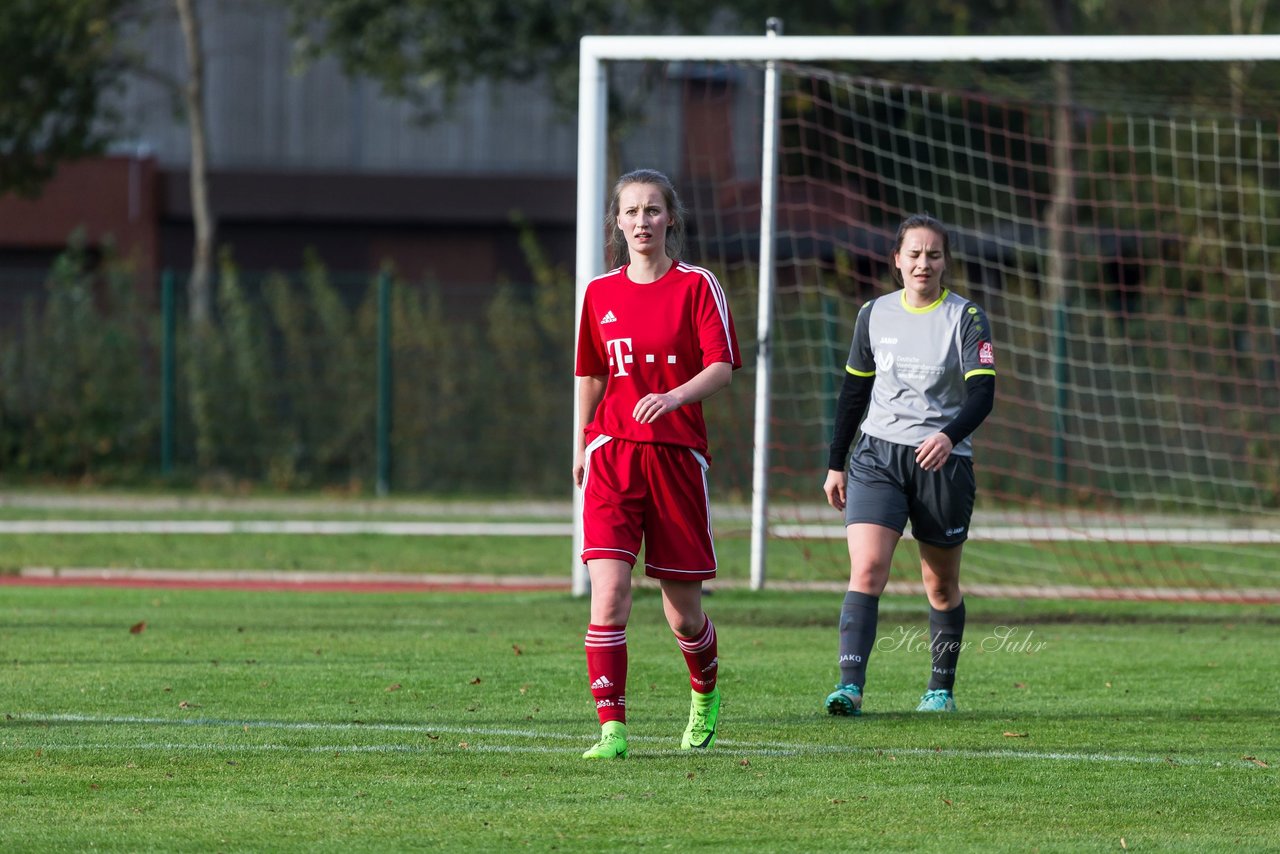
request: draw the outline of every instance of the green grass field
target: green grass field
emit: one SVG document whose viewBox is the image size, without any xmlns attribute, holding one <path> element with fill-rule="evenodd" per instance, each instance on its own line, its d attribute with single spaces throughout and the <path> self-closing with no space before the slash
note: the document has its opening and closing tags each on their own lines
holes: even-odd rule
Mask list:
<svg viewBox="0 0 1280 854">
<path fill-rule="evenodd" d="M 572 548 L 569 535 L 521 536 L 391 536 L 379 534 L 313 535 L 253 533 L 223 535 L 0 533 L 0 576 L 29 567 L 281 570 L 568 577 Z M 965 546 L 964 578 L 969 584 L 1144 588 L 1157 587 L 1183 591 L 1209 590 L 1268 591 L 1273 602 L 1280 593 L 1274 543 L 1190 543 L 1069 540 L 1057 542 L 1002 541 L 977 537 Z M 568 527 L 568 503 L 511 501 L 492 505 L 468 501 L 323 499 L 171 497 L 123 494 L 0 493 L 0 525 L 24 521 L 167 521 L 284 522 L 301 520 L 367 523 L 409 522 L 490 523 L 530 523 Z M 843 539 L 772 539 L 768 548 L 768 579 L 777 581 L 842 583 L 847 577 L 848 557 Z M 750 526 L 738 513 L 726 513 L 730 518 L 716 524 L 721 583 L 745 584 L 750 578 Z M 895 556 L 892 580 L 913 583 L 919 579 L 915 543 L 905 539 Z"/>
<path fill-rule="evenodd" d="M 886 597 L 863 718 L 834 720 L 821 711 L 821 700 L 833 682 L 838 595 L 720 590 L 706 600 L 719 629 L 724 707 L 716 749 L 691 756 L 676 749 L 687 711 L 687 675 L 652 590 L 639 591 L 629 634 L 632 666 L 628 693 L 632 756 L 624 762 L 586 763 L 578 757 L 597 733 L 581 649 L 587 604 L 563 594 L 334 594 L 2 586 L 0 595 L 0 851 L 533 850 L 973 851 L 1274 850 L 1280 845 L 1280 780 L 1273 647 L 1280 617 L 1266 607 L 1113 603 L 1036 603 L 972 598 L 954 716 L 913 714 L 927 671 L 924 602 L 914 597 Z"/>
<path fill-rule="evenodd" d="M 837 593 L 750 591 L 719 583 L 707 603 L 719 629 L 724 710 L 716 749 L 692 756 L 676 749 L 687 712 L 687 676 L 652 589 L 639 590 L 630 630 L 630 760 L 600 764 L 578 758 L 597 733 L 581 649 L 588 605 L 563 593 L 333 593 L 3 586 L 0 593 L 0 851 L 529 850 L 596 851 L 605 848 L 756 850 L 1280 850 L 1280 742 L 1272 649 L 1280 619 L 1273 606 L 1014 600 L 971 596 L 956 716 L 924 716 L 911 712 L 928 676 L 923 596 L 885 597 L 863 718 L 832 719 L 820 707 L 835 678 Z M 0 533 L 0 578 L 34 566 L 532 575 L 568 579 L 568 537 L 29 534 Z M 1105 544 L 973 543 L 966 556 L 966 579 L 1040 582 L 1276 585 L 1270 549 L 1123 548 Z M 340 502 L 131 507 L 109 496 L 83 506 L 23 504 L 20 496 L 0 503 L 0 519 L 485 519 L 472 505 L 379 508 Z M 841 583 L 845 576 L 842 542 L 776 542 L 770 556 L 770 579 Z M 747 539 L 730 526 L 718 541 L 723 582 L 747 579 Z M 913 579 L 913 547 L 903 543 L 894 578 Z M 547 521 L 543 507 L 502 521 Z"/>
<path fill-rule="evenodd" d="M 571 543 L 570 537 L 388 536 L 373 534 L 318 536 L 260 534 L 216 535 L 0 534 L 0 575 L 12 574 L 25 567 L 94 567 L 119 568 L 287 570 L 338 572 L 449 574 L 570 577 Z M 969 583 L 1075 585 L 1103 587 L 1150 586 L 1190 589 L 1277 588 L 1276 557 L 1245 548 L 1219 547 L 1208 556 L 1189 546 L 1145 546 L 1141 561 L 1127 553 L 1121 561 L 1114 543 L 1076 544 L 1067 557 L 1050 544 L 975 542 L 966 546 L 964 577 Z M 842 541 L 773 541 L 767 577 L 774 581 L 844 583 L 847 579 L 847 558 Z M 746 537 L 718 537 L 716 543 L 720 566 L 719 583 L 746 584 L 750 576 L 750 543 Z M 892 580 L 917 583 L 919 572 L 914 542 L 904 541 L 895 556 Z M 1223 562 L 1231 563 L 1231 573 L 1216 570 Z"/>
</svg>

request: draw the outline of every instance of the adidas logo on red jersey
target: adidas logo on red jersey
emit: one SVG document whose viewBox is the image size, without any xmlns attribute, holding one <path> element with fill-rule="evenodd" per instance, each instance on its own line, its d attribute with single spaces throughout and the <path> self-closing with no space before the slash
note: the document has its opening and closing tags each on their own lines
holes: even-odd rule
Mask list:
<svg viewBox="0 0 1280 854">
<path fill-rule="evenodd" d="M 608 310 L 600 322 L 602 324 L 610 323 L 618 321 L 616 317 L 611 310 Z"/>
</svg>

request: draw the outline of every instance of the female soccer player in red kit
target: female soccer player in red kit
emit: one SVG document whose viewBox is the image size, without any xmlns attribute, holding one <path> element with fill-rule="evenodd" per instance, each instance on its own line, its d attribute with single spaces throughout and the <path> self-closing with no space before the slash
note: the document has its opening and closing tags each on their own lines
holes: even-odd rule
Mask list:
<svg viewBox="0 0 1280 854">
<path fill-rule="evenodd" d="M 632 605 L 632 570 L 644 543 L 646 575 L 659 580 L 665 616 L 688 665 L 692 691 L 691 714 L 680 747 L 701 750 L 714 744 L 720 706 L 716 631 L 702 608 L 702 582 L 714 577 L 717 567 L 710 523 L 707 479 L 708 443 L 700 402 L 726 386 L 742 363 L 726 295 L 710 271 L 679 261 L 685 233 L 685 214 L 668 177 L 650 169 L 625 173 L 614 186 L 608 217 L 611 263 L 622 265 L 588 283 L 581 312 L 576 362 L 580 417 L 573 478 L 583 491 L 583 557 L 591 582 L 590 622 L 585 639 L 588 678 L 601 726 L 601 740 L 582 755 L 590 760 L 627 757 L 625 693 L 627 670 L 626 628 Z"/>
</svg>

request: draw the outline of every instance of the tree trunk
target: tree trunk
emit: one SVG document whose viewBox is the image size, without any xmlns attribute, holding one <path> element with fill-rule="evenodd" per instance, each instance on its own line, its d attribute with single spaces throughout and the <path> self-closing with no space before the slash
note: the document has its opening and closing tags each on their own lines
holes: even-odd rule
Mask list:
<svg viewBox="0 0 1280 854">
<path fill-rule="evenodd" d="M 188 79 L 184 89 L 185 102 L 191 140 L 190 191 L 195 237 L 193 251 L 193 262 L 188 288 L 190 319 L 198 330 L 210 320 L 212 303 L 211 288 L 211 274 L 215 225 L 208 197 L 207 174 L 207 136 L 203 92 L 204 62 L 199 19 L 194 0 L 175 0 L 183 34 L 188 64 Z"/>
<path fill-rule="evenodd" d="M 193 262 L 188 287 L 190 330 L 190 348 L 186 368 L 188 376 L 191 416 L 195 430 L 196 464 L 200 472 L 207 473 L 217 461 L 212 436 L 212 402 L 210 386 L 213 371 L 211 363 L 212 339 L 212 264 L 215 224 L 208 195 L 207 178 L 207 135 L 203 94 L 204 58 L 196 0 L 174 0 L 183 34 L 188 64 L 188 78 L 183 90 L 191 140 L 190 191 L 194 230 Z"/>
<path fill-rule="evenodd" d="M 1246 30 L 1241 0 L 1231 0 L 1229 8 L 1233 35 L 1256 35 L 1261 33 L 1267 0 L 1258 0 L 1254 3 L 1250 22 Z M 1233 118 L 1243 116 L 1243 104 L 1247 77 L 1253 66 L 1253 62 L 1234 61 L 1228 64 L 1228 72 L 1230 88 L 1230 104 Z"/>
</svg>

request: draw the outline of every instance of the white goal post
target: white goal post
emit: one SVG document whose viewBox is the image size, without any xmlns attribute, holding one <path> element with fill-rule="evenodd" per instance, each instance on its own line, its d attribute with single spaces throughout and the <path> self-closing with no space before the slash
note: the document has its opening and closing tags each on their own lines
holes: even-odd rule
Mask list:
<svg viewBox="0 0 1280 854">
<path fill-rule="evenodd" d="M 1059 62 L 1228 61 L 1280 60 L 1280 35 L 1241 36 L 891 37 L 798 37 L 766 35 L 750 37 L 652 36 L 589 36 L 581 39 L 580 56 L 575 320 L 588 282 L 604 270 L 604 236 L 602 228 L 611 176 L 607 175 L 607 65 L 613 61 L 785 62 L 888 62 L 997 61 Z M 773 233 L 769 222 L 762 222 L 760 238 L 761 278 L 757 346 L 760 355 L 756 388 L 764 392 L 756 403 L 756 443 L 753 462 L 753 492 L 760 492 L 766 484 L 768 442 L 761 440 L 769 418 L 768 382 L 770 278 L 764 267 L 772 256 Z M 757 590 L 764 585 L 768 525 L 762 495 L 753 496 L 751 586 Z M 582 542 L 580 490 L 573 489 L 574 525 L 571 586 L 575 595 L 587 593 L 589 582 L 579 556 Z M 761 209 L 767 221 L 774 179 L 769 124 L 765 123 Z M 577 393 L 574 389 L 574 430 L 578 424 Z M 765 116 L 771 95 L 766 76 Z"/>
</svg>

